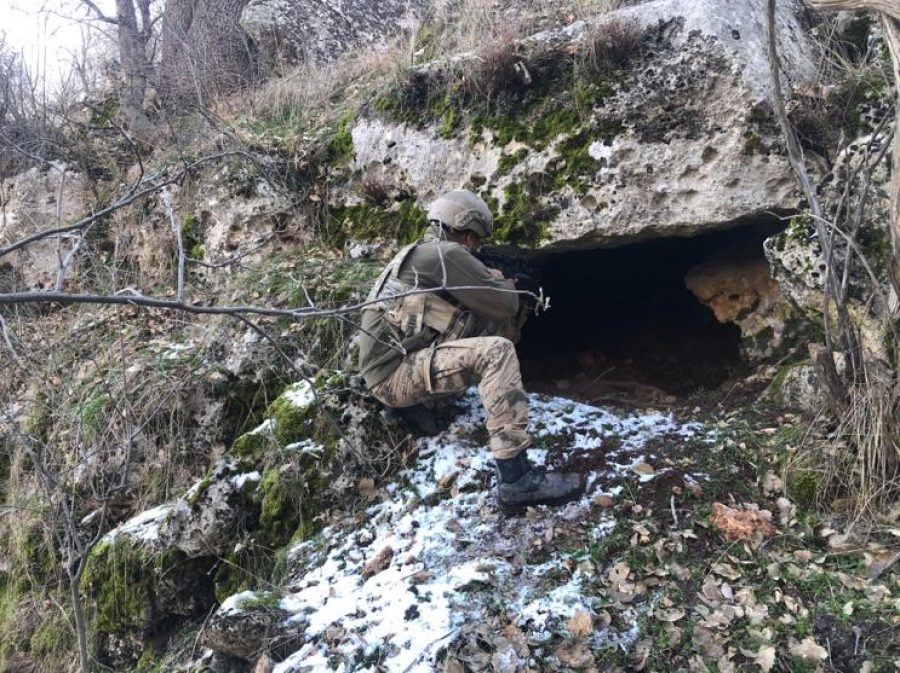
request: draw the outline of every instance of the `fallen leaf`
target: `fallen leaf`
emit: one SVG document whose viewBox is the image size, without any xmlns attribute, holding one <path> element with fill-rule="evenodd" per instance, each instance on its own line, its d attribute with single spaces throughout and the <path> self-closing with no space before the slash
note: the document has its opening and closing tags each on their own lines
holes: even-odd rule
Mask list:
<svg viewBox="0 0 900 673">
<path fill-rule="evenodd" d="M 718 502 L 713 502 L 713 514 L 710 517 L 710 522 L 729 540 L 733 541 L 767 537 L 775 533 L 775 529 L 769 521 L 764 510 L 758 511 L 737 510 Z"/>
<path fill-rule="evenodd" d="M 591 616 L 587 611 L 579 610 L 575 614 L 567 623 L 567 627 L 571 635 L 576 638 L 584 638 L 590 635 L 593 631 L 593 625 Z"/>
<path fill-rule="evenodd" d="M 655 612 L 655 617 L 659 620 L 664 622 L 673 623 L 683 618 L 686 613 L 681 609 L 663 610 L 657 609 Z"/>
<path fill-rule="evenodd" d="M 866 568 L 866 577 L 871 580 L 877 578 L 896 563 L 900 558 L 900 552 L 895 552 L 885 549 L 864 553 Z"/>
<path fill-rule="evenodd" d="M 812 636 L 809 636 L 799 643 L 792 639 L 789 644 L 789 651 L 792 656 L 798 657 L 805 661 L 812 662 L 827 659 L 828 653 L 825 648 L 817 644 Z"/>
<path fill-rule="evenodd" d="M 361 478 L 358 483 L 358 492 L 360 496 L 366 499 L 372 499 L 376 495 L 374 478 Z"/>
<path fill-rule="evenodd" d="M 775 659 L 776 651 L 774 646 L 770 645 L 763 645 L 756 654 L 755 662 L 761 669 L 765 673 L 769 673 L 775 664 Z"/>
<path fill-rule="evenodd" d="M 446 474 L 441 477 L 438 482 L 438 487 L 442 490 L 447 491 L 456 480 L 460 474 L 459 470 L 453 471 Z"/>
<path fill-rule="evenodd" d="M 601 494 L 594 499 L 594 504 L 604 509 L 608 509 L 612 508 L 615 504 L 615 500 L 611 495 L 605 494 Z"/>
<path fill-rule="evenodd" d="M 720 562 L 721 563 L 714 563 L 711 568 L 712 572 L 720 576 L 730 580 L 738 580 L 742 575 L 734 567 L 729 564 Z"/>
<path fill-rule="evenodd" d="M 630 574 L 631 570 L 627 563 L 623 561 L 619 561 L 611 568 L 608 574 L 608 578 L 611 584 L 616 585 L 625 582 Z"/>
<path fill-rule="evenodd" d="M 762 486 L 764 493 L 769 496 L 782 492 L 783 488 L 783 483 L 780 477 L 779 477 L 772 472 L 768 472 L 763 479 Z"/>
<path fill-rule="evenodd" d="M 363 569 L 363 577 L 368 578 L 386 569 L 389 565 L 394 555 L 394 551 L 390 546 L 386 546 L 379 551 L 371 560 L 366 563 Z"/>
<path fill-rule="evenodd" d="M 776 503 L 779 509 L 779 521 L 784 526 L 789 526 L 796 516 L 796 506 L 784 497 L 778 498 Z"/>
<path fill-rule="evenodd" d="M 459 660 L 452 656 L 448 656 L 444 662 L 443 669 L 443 673 L 465 673 L 465 667 Z"/>
<path fill-rule="evenodd" d="M 652 466 L 646 463 L 642 462 L 632 466 L 631 469 L 632 471 L 641 476 L 650 476 L 655 475 L 656 471 Z"/>
<path fill-rule="evenodd" d="M 569 639 L 560 644 L 555 651 L 556 656 L 564 665 L 576 669 L 582 669 L 586 668 L 594 663 L 594 658 L 592 654 L 585 643 L 581 640 Z"/>
</svg>

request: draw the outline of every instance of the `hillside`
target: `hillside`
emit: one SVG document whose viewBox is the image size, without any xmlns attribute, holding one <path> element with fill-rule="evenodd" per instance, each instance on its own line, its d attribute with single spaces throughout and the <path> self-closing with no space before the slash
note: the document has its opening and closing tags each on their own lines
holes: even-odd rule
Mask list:
<svg viewBox="0 0 900 673">
<path fill-rule="evenodd" d="M 290 3 L 257 0 L 229 5 L 267 76 L 174 118 L 162 116 L 173 90 L 192 91 L 180 78 L 139 111 L 153 129 L 141 135 L 113 94 L 72 111 L 45 157 L 28 156 L 0 183 L 0 326 L 5 377 L 0 382 L 0 672 L 175 671 L 186 673 L 656 671 L 891 671 L 900 667 L 900 537 L 896 295 L 891 283 L 892 69 L 884 32 L 869 14 L 824 14 L 793 2 L 778 3 L 774 19 L 786 116 L 815 189 L 805 191 L 779 116 L 781 98 L 769 70 L 766 2 L 695 1 L 471 3 Z M 356 369 L 360 307 L 380 270 L 400 247 L 424 235 L 429 203 L 460 187 L 476 192 L 495 213 L 496 230 L 478 254 L 509 277 L 517 273 L 531 310 L 517 346 L 528 397 L 535 463 L 578 471 L 588 486 L 577 502 L 507 517 L 498 507 L 484 411 L 475 390 L 433 412 L 434 431 L 397 418 L 371 397 Z"/>
</svg>

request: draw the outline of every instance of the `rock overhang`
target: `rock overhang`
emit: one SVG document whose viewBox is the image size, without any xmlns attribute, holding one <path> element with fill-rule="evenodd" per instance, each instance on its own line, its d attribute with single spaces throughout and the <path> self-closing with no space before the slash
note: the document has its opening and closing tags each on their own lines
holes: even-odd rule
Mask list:
<svg viewBox="0 0 900 673">
<path fill-rule="evenodd" d="M 601 96 L 585 124 L 564 130 L 542 148 L 517 140 L 502 145 L 501 134 L 479 127 L 464 127 L 451 137 L 437 123 L 416 125 L 391 122 L 372 114 L 360 118 L 352 128 L 355 153 L 353 168 L 363 173 L 376 170 L 383 179 L 404 183 L 423 205 L 445 191 L 465 187 L 479 191 L 499 212 L 535 214 L 542 218 L 525 247 L 560 250 L 612 246 L 660 237 L 687 236 L 731 228 L 744 220 L 769 212 L 786 213 L 797 209 L 800 198 L 770 104 L 771 94 L 765 48 L 765 3 L 761 0 L 736 4 L 707 1 L 659 0 L 613 12 L 554 31 L 545 31 L 523 41 L 522 53 L 537 53 L 542 49 L 570 55 L 600 26 L 623 22 L 638 26 L 645 36 L 639 57 L 613 79 L 612 91 Z M 813 78 L 813 47 L 793 6 L 780 8 L 777 17 L 785 77 L 792 83 Z M 551 95 L 569 96 L 571 92 L 561 91 Z M 434 72 L 434 63 L 423 70 Z"/>
</svg>

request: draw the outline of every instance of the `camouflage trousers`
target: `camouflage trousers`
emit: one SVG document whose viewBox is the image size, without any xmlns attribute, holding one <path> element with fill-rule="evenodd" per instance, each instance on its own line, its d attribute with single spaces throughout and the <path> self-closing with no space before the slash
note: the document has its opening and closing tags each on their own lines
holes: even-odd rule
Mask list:
<svg viewBox="0 0 900 673">
<path fill-rule="evenodd" d="M 506 338 L 491 336 L 468 338 L 448 342 L 408 354 L 392 375 L 371 389 L 374 396 L 388 406 L 402 408 L 445 398 L 461 393 L 477 381 L 480 397 L 487 414 L 486 426 L 490 437 L 490 447 L 495 458 L 500 459 L 512 458 L 532 443 L 527 431 L 528 421 L 527 398 L 523 388 L 518 360 L 513 343 Z"/>
</svg>

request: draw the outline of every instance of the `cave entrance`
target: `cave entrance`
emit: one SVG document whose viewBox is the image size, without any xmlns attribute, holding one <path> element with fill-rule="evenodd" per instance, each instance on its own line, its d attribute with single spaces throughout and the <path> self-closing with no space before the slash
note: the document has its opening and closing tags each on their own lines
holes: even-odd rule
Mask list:
<svg viewBox="0 0 900 673">
<path fill-rule="evenodd" d="M 702 389 L 714 389 L 749 368 L 740 357 L 740 329 L 732 322 L 719 322 L 711 309 L 701 303 L 686 286 L 685 275 L 711 260 L 737 260 L 765 266 L 762 273 L 769 275 L 762 246 L 764 239 L 781 228 L 776 217 L 751 221 L 725 231 L 688 238 L 659 239 L 613 248 L 564 252 L 541 252 L 527 261 L 551 302 L 550 311 L 528 320 L 518 347 L 526 389 L 596 402 L 619 403 L 668 403 Z"/>
</svg>

